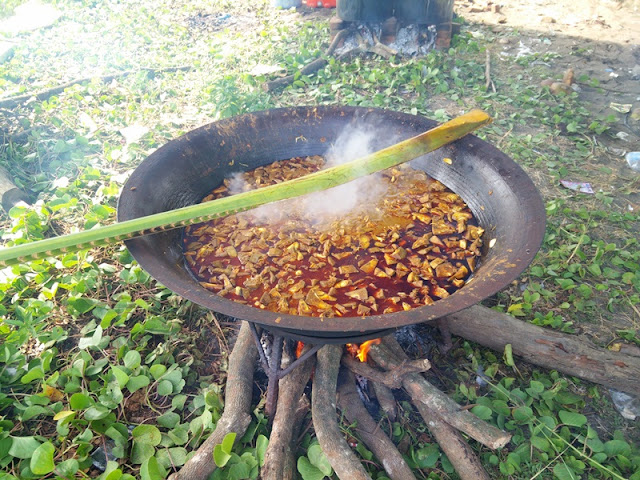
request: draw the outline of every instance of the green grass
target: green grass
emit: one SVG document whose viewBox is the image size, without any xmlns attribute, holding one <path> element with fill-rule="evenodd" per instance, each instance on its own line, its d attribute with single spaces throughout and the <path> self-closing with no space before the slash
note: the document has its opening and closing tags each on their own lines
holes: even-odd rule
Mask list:
<svg viewBox="0 0 640 480">
<path fill-rule="evenodd" d="M 0 19 L 9 17 L 14 14 L 14 9 L 18 6 L 25 2 L 23 0 L 4 0 L 0 5 Z"/>
<path fill-rule="evenodd" d="M 442 121 L 475 107 L 487 110 L 496 121 L 480 134 L 510 155 L 526 169 L 543 193 L 548 213 L 547 233 L 540 253 L 518 283 L 486 302 L 533 324 L 586 335 L 603 346 L 640 343 L 640 260 L 638 252 L 638 212 L 627 208 L 639 181 L 628 172 L 600 159 L 607 154 L 595 139 L 606 137 L 618 118 L 595 115 L 579 94 L 554 98 L 538 81 L 552 73 L 534 60 L 556 61 L 558 57 L 505 59 L 492 70 L 497 93 L 484 91 L 484 50 L 496 39 L 488 30 L 481 40 L 464 30 L 447 52 L 433 52 L 424 58 L 383 61 L 372 56 L 343 63 L 334 60 L 312 77 L 298 76 L 291 87 L 269 94 L 260 87 L 269 78 L 249 73 L 256 64 L 278 65 L 293 74 L 327 48 L 327 21 L 309 22 L 269 8 L 268 2 L 251 3 L 249 11 L 243 2 L 102 2 L 57 0 L 66 13 L 53 27 L 32 34 L 17 46 L 13 58 L 0 66 L 0 94 L 4 97 L 37 91 L 90 75 L 98 76 L 147 67 L 194 66 L 187 71 L 132 74 L 104 83 L 98 80 L 72 86 L 57 96 L 1 111 L 4 130 L 23 139 L 0 146 L 0 162 L 35 199 L 33 207 L 17 207 L 0 219 L 4 242 L 19 243 L 114 221 L 118 192 L 132 169 L 153 150 L 193 128 L 224 117 L 281 106 L 333 104 L 381 107 L 422 115 Z M 101 478 L 111 480 L 132 478 L 157 479 L 181 465 L 213 429 L 222 411 L 227 324 L 155 283 L 134 261 L 122 245 L 11 267 L 0 278 L 0 478 L 89 478 L 96 447 L 106 444 L 115 457 Z M 451 373 L 441 387 L 484 419 L 513 433 L 514 441 L 497 453 L 473 444 L 492 478 L 640 478 L 639 434 L 613 410 L 606 390 L 553 371 L 536 370 L 465 342 L 443 366 Z M 381 422 L 395 442 L 409 438 L 408 460 L 419 478 L 456 478 L 450 463 L 407 404 L 402 404 L 403 415 L 394 423 Z M 252 425 L 234 450 L 220 449 L 218 461 L 227 463 L 214 478 L 232 478 L 240 471 L 254 477 L 268 431 L 261 405 L 255 409 Z M 310 432 L 303 438 L 299 461 L 303 470 L 329 472 Z M 561 189 L 560 178 L 592 182 L 598 194 L 589 196 Z M 374 457 L 360 444 L 358 451 L 374 479 L 386 478 Z M 131 125 L 146 126 L 148 134 L 128 145 L 119 130 Z M 214 23 L 219 13 L 232 15 L 230 20 Z M 484 387 L 475 382 L 480 368 L 484 373 Z M 210 24 L 194 22 L 207 17 Z"/>
</svg>

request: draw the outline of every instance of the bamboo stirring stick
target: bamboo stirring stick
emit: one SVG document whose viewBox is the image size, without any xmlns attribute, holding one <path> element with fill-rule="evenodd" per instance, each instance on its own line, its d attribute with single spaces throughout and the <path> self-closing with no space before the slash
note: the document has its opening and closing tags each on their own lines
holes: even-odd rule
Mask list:
<svg viewBox="0 0 640 480">
<path fill-rule="evenodd" d="M 265 204 L 331 188 L 411 160 L 450 143 L 491 122 L 491 118 L 482 111 L 474 110 L 421 134 L 379 151 L 344 164 L 278 184 L 199 204 L 176 209 L 85 231 L 0 249 L 0 267 L 7 266 L 65 253 L 111 244 L 136 237 L 168 230 L 206 221 L 247 210 Z"/>
</svg>

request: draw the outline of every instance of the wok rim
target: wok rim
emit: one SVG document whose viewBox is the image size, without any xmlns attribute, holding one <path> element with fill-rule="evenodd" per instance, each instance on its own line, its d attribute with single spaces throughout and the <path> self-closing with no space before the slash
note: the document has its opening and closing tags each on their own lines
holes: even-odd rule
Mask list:
<svg viewBox="0 0 640 480">
<path fill-rule="evenodd" d="M 497 169 L 507 167 L 511 173 L 509 184 L 518 187 L 518 197 L 526 198 L 527 217 L 538 218 L 537 222 L 529 227 L 518 254 L 505 260 L 498 275 L 489 282 L 484 282 L 478 288 L 472 287 L 482 272 L 484 265 L 480 265 L 475 278 L 459 291 L 430 305 L 388 314 L 371 315 L 364 317 L 312 317 L 277 313 L 238 303 L 206 290 L 195 282 L 189 285 L 172 275 L 166 276 L 167 270 L 158 267 L 155 253 L 150 251 L 139 238 L 128 240 L 125 243 L 133 257 L 137 260 L 141 267 L 160 283 L 181 296 L 211 310 L 237 318 L 248 320 L 291 336 L 301 335 L 322 340 L 327 343 L 357 338 L 372 337 L 399 327 L 430 321 L 459 311 L 476 304 L 506 287 L 523 272 L 535 257 L 543 241 L 546 224 L 544 203 L 532 180 L 515 161 L 495 147 L 472 134 L 454 143 L 463 149 L 468 145 L 490 150 Z M 226 131 L 243 119 L 258 124 L 266 118 L 308 118 L 311 114 L 323 118 L 330 115 L 353 116 L 372 112 L 382 115 L 391 115 L 395 120 L 424 124 L 429 128 L 435 125 L 431 119 L 390 110 L 362 107 L 308 106 L 273 109 L 250 113 L 213 122 L 193 130 L 169 142 L 148 156 L 135 170 L 123 188 L 118 205 L 118 220 L 122 221 L 135 218 L 122 206 L 131 201 L 130 194 L 141 180 L 140 173 L 165 155 L 171 145 L 188 142 L 199 135 L 208 135 L 211 130 Z"/>
</svg>

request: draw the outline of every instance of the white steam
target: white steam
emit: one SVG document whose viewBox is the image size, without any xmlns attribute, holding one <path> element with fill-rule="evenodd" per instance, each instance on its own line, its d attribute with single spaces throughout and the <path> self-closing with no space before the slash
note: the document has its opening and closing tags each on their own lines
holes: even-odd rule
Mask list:
<svg viewBox="0 0 640 480">
<path fill-rule="evenodd" d="M 296 218 L 315 225 L 319 229 L 351 213 L 359 213 L 368 214 L 374 211 L 385 196 L 387 188 L 380 174 L 372 174 L 334 188 L 262 206 L 244 213 L 254 222 L 269 223 Z M 325 168 L 340 165 L 372 153 L 394 143 L 396 139 L 379 128 L 349 125 L 338 137 L 324 156 L 326 161 Z M 248 190 L 241 174 L 236 174 L 231 180 L 229 186 L 232 194 Z"/>
</svg>

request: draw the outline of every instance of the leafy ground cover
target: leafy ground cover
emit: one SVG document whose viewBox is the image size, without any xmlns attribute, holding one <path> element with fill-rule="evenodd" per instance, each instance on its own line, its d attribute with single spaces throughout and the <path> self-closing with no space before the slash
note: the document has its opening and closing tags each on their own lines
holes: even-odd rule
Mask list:
<svg viewBox="0 0 640 480">
<path fill-rule="evenodd" d="M 560 78 L 569 53 L 545 47 L 527 54 L 498 56 L 491 69 L 496 91 L 485 89 L 485 51 L 519 43 L 528 35 L 546 46 L 544 34 L 466 24 L 450 49 L 415 59 L 356 58 L 344 63 L 331 58 L 327 67 L 310 77 L 298 76 L 290 88 L 267 94 L 260 85 L 269 78 L 253 67 L 272 64 L 291 74 L 320 55 L 328 45 L 328 14 L 275 10 L 266 2 L 197 1 L 57 1 L 63 15 L 52 27 L 19 35 L 13 58 L 0 65 L 0 99 L 50 88 L 78 78 L 94 77 L 45 100 L 0 109 L 5 140 L 0 148 L 0 163 L 33 199 L 33 206 L 16 207 L 0 218 L 3 238 L 7 246 L 113 222 L 119 190 L 133 168 L 154 149 L 193 128 L 220 118 L 274 107 L 315 104 L 343 104 L 387 108 L 444 120 L 474 107 L 486 109 L 496 121 L 480 134 L 512 156 L 532 176 L 547 202 L 548 230 L 540 254 L 519 281 L 486 303 L 541 326 L 582 334 L 609 349 L 631 348 L 639 344 L 640 256 L 638 245 L 638 175 L 610 151 L 625 117 L 614 111 L 591 108 L 593 96 L 606 92 L 596 78 L 577 72 L 584 90 L 557 97 L 538 85 L 543 78 Z M 45 259 L 0 272 L 0 479 L 45 478 L 160 479 L 181 466 L 214 427 L 222 408 L 225 366 L 234 324 L 181 299 L 146 275 L 121 245 Z M 613 409 L 609 392 L 597 386 L 517 363 L 506 351 L 504 358 L 462 341 L 451 356 L 438 359 L 442 367 L 441 386 L 480 417 L 514 433 L 513 442 L 499 453 L 477 448 L 493 478 L 640 478 L 639 433 Z M 394 440 L 405 445 L 407 457 L 419 478 L 456 478 L 449 462 L 404 403 L 404 416 L 387 427 Z M 256 478 L 269 434 L 257 388 L 253 423 L 234 450 L 227 442 L 218 449 L 216 461 L 226 464 L 214 478 Z M 310 431 L 302 439 L 298 465 L 305 479 L 332 476 Z M 559 179 L 591 182 L 596 193 L 588 196 L 562 188 Z M 360 445 L 358 450 L 374 479 L 386 478 L 370 453 Z M 106 82 L 98 77 L 120 73 Z"/>
</svg>

